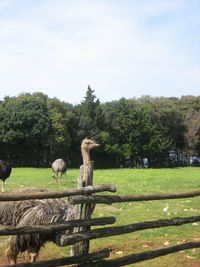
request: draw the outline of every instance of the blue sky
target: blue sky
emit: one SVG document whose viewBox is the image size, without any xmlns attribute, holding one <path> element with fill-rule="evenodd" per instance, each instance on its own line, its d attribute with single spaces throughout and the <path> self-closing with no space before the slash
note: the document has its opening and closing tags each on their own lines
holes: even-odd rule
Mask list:
<svg viewBox="0 0 200 267">
<path fill-rule="evenodd" d="M 95 94 L 102 102 L 114 100 L 123 97 L 130 98 L 144 95 L 163 96 L 200 95 L 200 0 L 194 0 L 69 0 L 0 0 L 0 100 L 6 95 L 13 96 L 25 92 L 41 91 L 51 97 L 56 97 L 64 101 L 75 104 L 83 100 L 88 84 L 95 90 Z"/>
</svg>

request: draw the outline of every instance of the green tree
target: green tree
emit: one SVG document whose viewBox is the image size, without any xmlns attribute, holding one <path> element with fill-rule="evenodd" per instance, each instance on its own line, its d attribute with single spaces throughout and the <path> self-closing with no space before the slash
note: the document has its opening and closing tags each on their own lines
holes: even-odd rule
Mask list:
<svg viewBox="0 0 200 267">
<path fill-rule="evenodd" d="M 185 135 L 185 139 L 186 143 L 185 150 L 188 155 L 200 155 L 200 96 L 194 97 L 196 96 L 182 96 L 179 102 L 180 109 L 183 114 L 184 118 L 184 123 L 186 130 L 184 133 Z"/>
<path fill-rule="evenodd" d="M 51 99 L 47 99 L 47 104 L 49 115 L 49 116 L 51 120 L 52 131 L 50 136 L 49 137 L 49 142 L 52 160 L 58 157 L 69 158 L 69 156 L 71 145 L 70 125 L 71 125 L 73 117 L 73 113 L 72 111 L 73 107 L 69 104 L 61 101 L 55 98 Z"/>
<path fill-rule="evenodd" d="M 141 113 L 141 109 L 136 100 L 127 100 L 123 98 L 118 101 L 114 101 L 110 103 L 106 103 L 103 107 L 106 125 L 105 129 L 107 140 L 105 140 L 105 149 L 108 153 L 116 155 L 116 159 L 119 164 L 123 164 L 124 159 L 128 157 L 132 158 L 141 155 L 142 151 L 141 152 L 142 146 L 142 133 L 141 131 L 143 127 L 143 123 Z"/>
<path fill-rule="evenodd" d="M 193 109 L 191 109 L 187 111 L 185 118 L 185 124 L 187 128 L 187 131 L 185 132 L 185 136 L 187 143 L 187 151 L 189 154 L 198 155 L 199 157 L 200 153 L 200 112 Z"/>
<path fill-rule="evenodd" d="M 90 86 L 88 86 L 85 98 L 84 99 L 81 103 L 79 107 L 79 123 L 78 128 L 79 126 L 78 137 L 81 139 L 87 136 L 88 137 L 97 137 L 100 132 L 100 129 L 103 122 L 102 113 L 102 112 L 99 99 L 96 99 L 96 97 L 94 93 L 94 89 L 93 91 Z"/>
<path fill-rule="evenodd" d="M 3 146 L 7 148 L 8 153 L 11 158 L 15 157 L 19 164 L 30 164 L 31 162 L 34 164 L 42 164 L 41 161 L 45 161 L 44 151 L 46 146 L 46 142 L 51 131 L 51 121 L 49 117 L 47 106 L 47 96 L 43 94 L 39 93 L 34 93 L 33 95 L 29 94 L 22 94 L 17 97 L 6 97 L 4 101 L 1 103 L 0 110 L 0 142 Z"/>
</svg>

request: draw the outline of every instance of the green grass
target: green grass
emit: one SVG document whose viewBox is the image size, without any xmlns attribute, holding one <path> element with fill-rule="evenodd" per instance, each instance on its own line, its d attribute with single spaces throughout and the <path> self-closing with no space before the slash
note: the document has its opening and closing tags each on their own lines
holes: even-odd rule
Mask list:
<svg viewBox="0 0 200 267">
<path fill-rule="evenodd" d="M 107 183 L 114 183 L 117 187 L 117 194 L 136 194 L 190 191 L 200 189 L 200 168 L 189 168 L 163 169 L 126 169 L 94 170 L 94 184 Z M 91 250 L 93 251 L 107 247 L 111 247 L 113 250 L 111 257 L 117 257 L 152 249 L 157 249 L 165 246 L 168 241 L 170 246 L 180 242 L 196 240 L 199 238 L 200 223 L 197 225 L 190 224 L 178 227 L 168 227 L 157 229 L 136 232 L 131 234 L 100 239 L 91 241 Z M 182 216 L 191 216 L 200 214 L 199 197 L 186 199 L 139 202 L 113 204 L 112 206 L 104 205 L 97 205 L 93 217 L 114 216 L 117 218 L 116 225 L 123 225 L 143 221 Z M 61 185 L 57 184 L 52 177 L 52 173 L 50 169 L 29 168 L 14 168 L 11 176 L 7 181 L 7 191 L 13 191 L 20 188 L 35 187 L 45 187 L 52 191 L 62 190 L 68 188 L 75 188 L 79 171 L 78 169 L 70 169 L 67 174 L 67 178 L 63 175 Z M 175 254 L 144 262 L 129 266 L 143 267 L 168 266 L 174 267 L 181 266 L 200 266 L 200 249 L 193 249 L 193 250 Z M 47 244 L 46 248 L 42 250 L 40 259 L 65 256 L 68 248 L 59 248 L 52 244 Z M 4 254 L 6 237 L 0 237 L 0 263 L 5 259 Z M 167 213 L 162 210 L 167 206 L 170 208 Z"/>
</svg>

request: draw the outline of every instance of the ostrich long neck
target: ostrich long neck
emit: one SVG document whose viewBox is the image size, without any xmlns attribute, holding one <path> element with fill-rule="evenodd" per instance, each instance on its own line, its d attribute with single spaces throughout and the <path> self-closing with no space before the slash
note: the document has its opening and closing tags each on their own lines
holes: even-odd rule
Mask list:
<svg viewBox="0 0 200 267">
<path fill-rule="evenodd" d="M 88 164 L 86 163 L 90 162 L 90 156 L 89 151 L 84 150 L 86 149 L 81 149 L 83 150 L 80 152 L 82 152 L 83 164 Z"/>
</svg>

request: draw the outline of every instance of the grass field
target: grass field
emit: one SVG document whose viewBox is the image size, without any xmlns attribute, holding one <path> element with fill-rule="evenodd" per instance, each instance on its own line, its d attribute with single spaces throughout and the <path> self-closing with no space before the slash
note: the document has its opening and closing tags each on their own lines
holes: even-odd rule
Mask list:
<svg viewBox="0 0 200 267">
<path fill-rule="evenodd" d="M 117 185 L 117 194 L 140 194 L 147 193 L 180 192 L 200 189 L 200 168 L 195 168 L 190 167 L 186 168 L 164 169 L 128 169 L 94 170 L 94 184 L 107 183 L 113 183 Z M 156 249 L 186 241 L 200 240 L 200 223 L 196 223 L 177 227 L 171 227 L 142 231 L 137 232 L 130 234 L 95 240 L 91 242 L 91 251 L 95 251 L 109 246 L 112 250 L 111 257 L 117 257 L 148 250 Z M 122 225 L 136 222 L 181 216 L 191 216 L 200 214 L 199 196 L 195 198 L 142 202 L 115 204 L 111 206 L 105 205 L 99 205 L 95 208 L 94 217 L 113 216 L 117 218 L 116 225 Z M 61 185 L 58 185 L 52 177 L 51 169 L 27 168 L 14 168 L 11 176 L 7 181 L 7 191 L 12 191 L 21 188 L 25 188 L 34 186 L 48 188 L 52 191 L 61 190 L 68 188 L 75 188 L 77 177 L 79 173 L 79 169 L 72 169 L 68 170 L 67 177 L 63 176 Z M 175 267 L 195 267 L 200 266 L 200 249 L 193 249 L 193 250 L 181 252 L 160 258 L 128 266 L 145 267 L 162 267 L 166 266 Z M 47 259 L 65 256 L 68 248 L 60 248 L 52 244 L 47 244 L 40 254 L 40 259 Z M 0 237 L 0 264 L 7 263 L 4 254 L 7 237 Z M 24 260 L 25 255 L 20 255 L 20 261 Z M 168 207 L 168 212 L 163 211 L 164 207 Z"/>
</svg>

